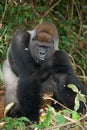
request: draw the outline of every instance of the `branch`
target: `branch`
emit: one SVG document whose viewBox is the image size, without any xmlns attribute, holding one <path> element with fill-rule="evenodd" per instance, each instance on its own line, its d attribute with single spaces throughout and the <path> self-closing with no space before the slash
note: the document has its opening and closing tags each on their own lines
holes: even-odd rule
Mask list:
<svg viewBox="0 0 87 130">
<path fill-rule="evenodd" d="M 66 109 L 70 111 L 72 111 L 72 110 L 62 104 L 56 100 L 46 95 L 47 96 L 43 96 L 44 101 L 45 100 L 50 99 L 48 100 L 54 101 L 55 105 L 57 102 L 57 104 Z"/>
<path fill-rule="evenodd" d="M 59 4 L 62 0 L 57 1 L 47 12 L 43 15 L 43 19 L 48 13 L 49 15 L 49 13 L 55 6 Z"/>
<path fill-rule="evenodd" d="M 87 114 L 86 114 L 77 121 L 72 121 L 71 119 L 71 122 L 68 122 L 62 125 L 59 125 L 53 126 L 49 128 L 45 129 L 46 130 L 50 130 L 63 127 L 67 127 L 66 126 L 75 124 L 76 125 L 80 123 L 80 121 L 85 120 L 83 119 L 87 119 Z M 74 126 L 73 125 L 73 127 L 74 127 Z"/>
</svg>

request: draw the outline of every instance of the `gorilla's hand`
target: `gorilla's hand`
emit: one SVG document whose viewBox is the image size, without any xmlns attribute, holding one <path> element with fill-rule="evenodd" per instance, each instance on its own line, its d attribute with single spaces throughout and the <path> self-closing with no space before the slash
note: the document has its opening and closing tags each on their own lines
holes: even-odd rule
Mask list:
<svg viewBox="0 0 87 130">
<path fill-rule="evenodd" d="M 39 74 L 39 78 L 40 78 L 42 82 L 49 78 L 51 74 L 50 67 L 47 63 L 46 61 L 45 63 L 41 64 L 40 67 Z"/>
</svg>

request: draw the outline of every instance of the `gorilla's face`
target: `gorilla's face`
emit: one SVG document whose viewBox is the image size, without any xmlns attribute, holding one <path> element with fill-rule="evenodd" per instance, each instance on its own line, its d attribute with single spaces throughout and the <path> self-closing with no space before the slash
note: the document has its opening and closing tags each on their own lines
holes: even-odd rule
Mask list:
<svg viewBox="0 0 87 130">
<path fill-rule="evenodd" d="M 52 54 L 53 56 L 54 51 L 55 51 L 54 47 L 54 43 L 53 42 L 49 43 L 43 42 L 43 43 L 37 40 L 32 40 L 29 44 L 29 49 L 33 58 L 35 61 L 35 62 L 39 63 L 40 61 L 40 63 L 44 61 L 50 57 Z"/>
<path fill-rule="evenodd" d="M 35 62 L 40 63 L 46 60 L 51 56 L 52 56 L 55 51 L 58 47 L 58 34 L 56 29 L 54 25 L 52 24 L 44 23 L 40 25 L 39 25 L 35 28 L 36 29 L 32 31 L 28 31 L 31 35 L 31 36 L 29 44 L 29 48 L 31 55 L 33 58 Z"/>
</svg>

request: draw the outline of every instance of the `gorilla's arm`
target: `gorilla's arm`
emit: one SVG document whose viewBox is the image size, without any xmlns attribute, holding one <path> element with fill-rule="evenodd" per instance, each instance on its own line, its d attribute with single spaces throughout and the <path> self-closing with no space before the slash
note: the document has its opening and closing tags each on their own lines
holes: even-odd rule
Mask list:
<svg viewBox="0 0 87 130">
<path fill-rule="evenodd" d="M 9 58 L 9 62 L 10 62 L 12 68 L 14 65 L 13 71 L 15 71 L 15 68 L 17 72 L 16 73 L 20 76 L 26 76 L 26 77 L 30 75 L 35 69 L 34 63 L 32 58 L 28 49 L 28 47 L 30 40 L 30 34 L 24 30 L 20 30 L 22 31 L 19 31 L 14 35 L 13 40 L 8 53 Z"/>
<path fill-rule="evenodd" d="M 20 78 L 17 90 L 17 94 L 18 100 L 20 104 L 19 104 L 21 108 L 20 110 L 22 115 L 23 116 L 24 116 L 28 117 L 31 121 L 38 122 L 39 120 L 39 112 L 41 105 L 41 94 L 40 96 L 41 88 L 41 84 L 37 76 L 37 74 L 33 73 L 35 74 L 33 74 L 29 77 L 25 79 L 23 79 L 21 80 Z"/>
<path fill-rule="evenodd" d="M 19 78 L 17 89 L 17 96 L 20 108 L 21 114 L 24 116 L 28 117 L 30 120 L 37 121 L 39 120 L 39 112 L 41 99 L 40 94 L 40 81 L 38 77 L 37 70 L 37 66 L 35 66 L 34 62 L 30 54 L 29 50 L 25 50 L 28 49 L 28 46 L 30 38 L 30 34 L 25 31 L 19 31 L 14 37 L 10 48 L 9 51 L 8 55 L 9 57 L 10 65 L 13 67 L 14 64 L 13 73 L 16 69 L 16 72 Z"/>
<path fill-rule="evenodd" d="M 72 109 L 74 109 L 74 102 L 76 94 L 76 93 L 72 91 L 72 90 L 67 87 L 67 85 L 71 84 L 75 84 L 80 91 L 84 94 L 86 95 L 87 94 L 85 89 L 81 82 L 78 79 L 75 75 L 69 60 L 67 53 L 64 51 L 58 50 L 60 51 L 56 51 L 54 55 L 52 66 L 52 71 L 54 79 L 57 84 L 57 91 L 55 95 L 54 93 L 54 98 L 55 98 L 65 105 L 66 106 Z M 82 102 L 80 105 L 79 112 L 80 112 L 84 113 L 85 109 L 85 106 Z"/>
<path fill-rule="evenodd" d="M 70 74 L 74 74 L 72 67 L 69 60 L 68 56 L 66 52 L 61 50 L 57 50 L 59 51 L 56 51 L 53 57 L 52 66 L 52 71 L 53 73 L 57 73 Z"/>
</svg>

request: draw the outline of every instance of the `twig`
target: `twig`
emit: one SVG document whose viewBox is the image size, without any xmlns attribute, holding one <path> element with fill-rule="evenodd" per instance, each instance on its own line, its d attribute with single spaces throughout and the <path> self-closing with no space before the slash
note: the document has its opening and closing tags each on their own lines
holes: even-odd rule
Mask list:
<svg viewBox="0 0 87 130">
<path fill-rule="evenodd" d="M 62 104 L 54 99 L 48 96 L 45 96 L 42 98 L 46 100 L 49 99 L 53 101 L 54 101 L 55 105 L 57 103 L 58 104 L 62 107 L 71 111 L 72 111 L 72 110 Z"/>
<path fill-rule="evenodd" d="M 87 80 L 87 76 L 85 76 L 77 75 L 77 77 Z"/>
<path fill-rule="evenodd" d="M 83 76 L 86 77 L 86 75 L 84 71 L 80 66 L 76 64 L 76 65 L 81 71 Z M 84 78 L 84 82 L 86 82 L 86 78 Z"/>
<path fill-rule="evenodd" d="M 80 118 L 80 119 L 76 122 L 81 121 L 86 118 L 87 120 L 87 112 L 85 115 Z"/>
<path fill-rule="evenodd" d="M 64 115 L 64 118 L 71 122 L 75 123 L 76 121 L 71 118 Z"/>
<path fill-rule="evenodd" d="M 57 1 L 47 12 L 43 15 L 43 19 L 48 13 L 49 15 L 49 13 L 55 6 L 59 4 L 62 0 Z"/>
<path fill-rule="evenodd" d="M 4 11 L 1 19 L 0 22 L 2 25 L 3 19 L 4 19 L 7 8 L 7 0 L 6 0 L 5 5 Z"/>
<path fill-rule="evenodd" d="M 74 121 L 68 122 L 62 125 L 59 125 L 53 126 L 49 128 L 45 129 L 46 130 L 50 130 L 63 127 L 70 125 L 76 124 L 74 125 L 76 125 L 80 123 L 80 121 L 85 120 L 83 119 L 87 118 L 87 114 L 85 114 L 85 115 L 78 120 L 79 121 Z"/>
<path fill-rule="evenodd" d="M 79 51 L 75 48 L 74 48 L 77 53 L 83 58 L 85 57 L 79 52 L 81 51 Z"/>
<path fill-rule="evenodd" d="M 78 32 L 79 36 L 80 36 L 82 29 L 82 18 L 79 11 L 78 7 L 75 1 L 76 0 L 73 0 L 75 6 L 77 11 L 80 23 L 79 34 Z"/>
</svg>

